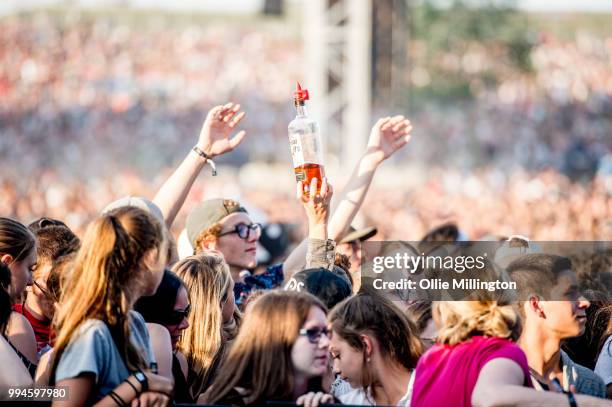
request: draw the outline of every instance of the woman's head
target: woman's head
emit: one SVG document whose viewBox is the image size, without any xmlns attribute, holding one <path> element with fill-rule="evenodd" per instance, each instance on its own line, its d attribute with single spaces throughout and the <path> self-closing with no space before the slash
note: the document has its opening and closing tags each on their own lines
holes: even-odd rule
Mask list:
<svg viewBox="0 0 612 407">
<path fill-rule="evenodd" d="M 415 324 L 390 301 L 384 297 L 371 292 L 361 292 L 339 304 L 331 311 L 328 319 L 332 330 L 332 337 L 330 350 L 332 354 L 334 370 L 355 387 L 362 387 L 367 388 L 383 379 L 383 372 L 379 372 L 374 367 L 373 361 L 377 360 L 386 366 L 394 365 L 407 370 L 413 370 L 422 352 L 422 346 Z"/>
<path fill-rule="evenodd" d="M 191 302 L 191 312 L 188 318 L 188 325 L 179 339 L 178 347 L 187 357 L 190 367 L 198 377 L 192 381 L 192 393 L 196 395 L 203 391 L 211 377 L 211 371 L 220 356 L 225 339 L 223 335 L 223 325 L 231 321 L 235 307 L 233 288 L 233 282 L 228 267 L 220 253 L 208 252 L 188 257 L 175 264 L 173 270 L 184 283 Z"/>
<path fill-rule="evenodd" d="M 181 279 L 169 270 L 165 270 L 162 280 L 155 294 L 154 295 L 140 298 L 135 304 L 134 309 L 142 315 L 146 322 L 159 324 L 165 326 L 168 330 L 171 337 L 173 348 L 176 348 L 178 341 L 183 330 L 189 326 L 188 319 L 191 307 L 187 290 Z"/>
<path fill-rule="evenodd" d="M 439 343 L 453 345 L 463 342 L 474 336 L 487 336 L 505 338 L 516 341 L 520 335 L 521 323 L 519 316 L 513 305 L 507 302 L 495 301 L 440 301 L 433 304 L 433 317 L 439 329 L 437 339 Z"/>
<path fill-rule="evenodd" d="M 26 300 L 29 307 L 35 307 L 41 311 L 48 319 L 52 319 L 54 314 L 56 299 L 50 294 L 47 282 L 51 272 L 58 260 L 63 257 L 77 252 L 80 246 L 80 240 L 63 222 L 48 218 L 43 218 L 31 223 L 28 227 L 35 235 L 37 243 L 37 259 L 35 267 L 33 269 L 32 280 L 33 284 L 29 292 Z"/>
<path fill-rule="evenodd" d="M 108 285 L 113 294 L 121 294 L 129 298 L 132 303 L 141 296 L 154 294 L 163 276 L 163 266 L 166 254 L 166 241 L 162 226 L 153 216 L 141 209 L 134 207 L 122 207 L 106 213 L 92 222 L 87 229 L 76 261 L 71 283 L 84 284 L 79 280 L 81 276 L 95 288 L 101 285 Z"/>
<path fill-rule="evenodd" d="M 246 210 L 238 202 L 227 199 L 215 199 L 202 202 L 189 214 L 186 224 L 187 234 L 196 254 L 208 250 L 216 250 L 223 254 L 228 265 L 242 269 L 253 269 L 256 265 L 256 243 L 261 233 L 261 227 L 257 224 L 253 223 Z"/>
<path fill-rule="evenodd" d="M 154 294 L 162 278 L 166 251 L 164 234 L 160 223 L 151 215 L 141 209 L 133 207 L 122 207 L 109 212 L 97 218 L 88 226 L 80 249 L 69 276 L 65 279 L 60 307 L 57 313 L 58 337 L 56 343 L 59 355 L 68 342 L 72 334 L 81 323 L 89 318 L 96 318 L 106 322 L 116 340 L 124 343 L 123 352 L 128 367 L 134 367 L 140 360 L 136 351 L 131 345 L 129 339 L 128 312 L 134 303 L 140 296 Z"/>
<path fill-rule="evenodd" d="M 25 288 L 31 281 L 32 273 L 32 269 L 36 263 L 36 240 L 32 233 L 22 224 L 12 219 L 0 217 L 0 261 L 8 266 L 11 272 L 11 279 L 10 294 L 13 299 L 17 299 L 24 292 Z"/>
<path fill-rule="evenodd" d="M 207 395 L 207 403 L 218 402 L 236 386 L 247 389 L 249 402 L 257 402 L 274 399 L 291 399 L 297 380 L 309 380 L 319 378 L 327 371 L 329 342 L 326 325 L 326 308 L 316 297 L 306 293 L 282 291 L 272 291 L 265 294 L 252 303 L 244 317 L 241 328 L 215 382 Z"/>
</svg>

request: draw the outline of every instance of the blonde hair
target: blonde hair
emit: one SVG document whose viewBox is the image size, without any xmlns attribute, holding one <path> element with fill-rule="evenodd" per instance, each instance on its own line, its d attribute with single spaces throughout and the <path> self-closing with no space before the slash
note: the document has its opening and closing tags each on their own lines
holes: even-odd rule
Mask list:
<svg viewBox="0 0 612 407">
<path fill-rule="evenodd" d="M 190 378 L 190 392 L 195 399 L 208 385 L 213 377 L 219 360 L 222 355 L 226 340 L 223 336 L 222 303 L 228 296 L 231 285 L 231 276 L 228 265 L 220 253 L 208 252 L 185 258 L 173 267 L 173 271 L 182 279 L 189 294 L 192 311 L 189 316 L 189 326 L 184 330 L 178 343 L 178 349 L 185 354 L 190 370 L 195 377 Z"/>
<path fill-rule="evenodd" d="M 130 336 L 128 313 L 137 293 L 142 291 L 144 281 L 151 281 L 144 275 L 152 271 L 142 267 L 143 258 L 150 250 L 157 249 L 157 256 L 165 256 L 163 228 L 154 217 L 141 209 L 134 207 L 121 207 L 97 218 L 89 225 L 69 276 L 63 279 L 61 305 L 56 314 L 55 323 L 58 334 L 55 344 L 55 354 L 52 371 L 54 372 L 64 350 L 81 324 L 88 319 L 98 319 L 106 323 L 127 368 L 131 371 L 145 368 L 143 358 L 129 340 Z"/>
<path fill-rule="evenodd" d="M 236 386 L 246 389 L 247 404 L 261 404 L 268 400 L 290 400 L 294 389 L 294 373 L 291 355 L 292 348 L 298 337 L 300 329 L 305 322 L 312 307 L 316 307 L 327 313 L 326 307 L 313 295 L 301 292 L 290 292 L 278 290 L 268 292 L 249 305 L 249 309 L 245 316 L 240 330 L 212 385 L 204 395 L 206 404 L 217 404 L 234 391 Z"/>
<path fill-rule="evenodd" d="M 439 343 L 453 345 L 463 342 L 474 336 L 485 336 L 505 338 L 516 341 L 520 335 L 521 323 L 518 313 L 512 304 L 495 301 L 440 301 L 433 304 L 433 317 L 440 326 L 437 339 Z"/>
</svg>

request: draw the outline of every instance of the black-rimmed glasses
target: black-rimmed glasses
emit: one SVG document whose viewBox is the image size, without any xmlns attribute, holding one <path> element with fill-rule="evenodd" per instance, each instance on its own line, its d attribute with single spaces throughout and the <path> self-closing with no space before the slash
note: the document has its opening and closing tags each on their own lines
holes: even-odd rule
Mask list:
<svg viewBox="0 0 612 407">
<path fill-rule="evenodd" d="M 218 236 L 222 236 L 230 234 L 237 234 L 240 238 L 245 240 L 249 239 L 251 231 L 254 231 L 258 236 L 261 234 L 262 228 L 261 224 L 257 223 L 248 224 L 242 223 L 238 223 L 240 224 L 235 225 L 234 229 L 220 234 Z"/>
</svg>

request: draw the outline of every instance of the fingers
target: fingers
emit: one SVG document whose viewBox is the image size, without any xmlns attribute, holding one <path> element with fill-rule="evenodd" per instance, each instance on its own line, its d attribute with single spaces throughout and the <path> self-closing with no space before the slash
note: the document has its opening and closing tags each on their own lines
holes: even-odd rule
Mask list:
<svg viewBox="0 0 612 407">
<path fill-rule="evenodd" d="M 310 186 L 308 191 L 309 193 L 309 200 L 313 202 L 314 202 L 315 199 L 317 194 L 316 192 L 317 190 L 317 185 L 318 181 L 316 177 L 313 177 L 311 180 Z"/>
<path fill-rule="evenodd" d="M 393 131 L 395 132 L 399 132 L 411 126 L 410 121 L 406 119 L 403 119 L 397 123 L 393 126 Z"/>
<path fill-rule="evenodd" d="M 331 183 L 329 183 L 328 179 L 324 177 L 321 190 L 321 199 L 327 204 L 330 202 L 333 195 L 333 187 Z"/>
<path fill-rule="evenodd" d="M 312 399 L 311 403 L 311 407 L 318 407 L 321 402 L 322 398 L 325 394 L 326 393 L 318 392 L 317 392 Z"/>
<path fill-rule="evenodd" d="M 234 116 L 228 124 L 230 128 L 234 128 L 244 117 L 247 114 L 243 111 Z"/>
<path fill-rule="evenodd" d="M 240 104 L 236 104 L 229 102 L 224 105 L 217 105 L 211 109 L 208 115 L 212 117 L 213 119 L 221 121 L 227 122 L 232 119 L 232 118 L 240 109 Z"/>
<path fill-rule="evenodd" d="M 380 118 L 376 124 L 380 129 L 381 131 L 385 132 L 390 130 L 395 133 L 403 133 L 411 130 L 412 127 L 410 121 L 406 119 L 403 115 L 397 115 L 393 117 Z M 402 134 L 394 134 L 398 137 Z"/>
<path fill-rule="evenodd" d="M 235 104 L 229 104 L 230 106 L 223 110 L 222 113 L 222 121 L 226 123 L 230 123 L 230 121 L 239 110 L 240 109 L 240 105 L 239 104 L 233 105 Z"/>
<path fill-rule="evenodd" d="M 237 147 L 244 139 L 246 135 L 246 132 L 243 130 L 238 133 L 232 138 L 229 141 L 230 148 L 233 149 Z"/>
<path fill-rule="evenodd" d="M 296 187 L 296 198 L 301 201 L 305 200 L 304 199 L 303 183 L 302 181 L 298 181 Z"/>
<path fill-rule="evenodd" d="M 375 123 L 374 128 L 379 128 L 379 129 L 390 120 L 390 117 L 385 117 L 381 118 Z"/>
<path fill-rule="evenodd" d="M 324 200 L 327 195 L 328 191 L 328 186 L 327 179 L 325 178 L 323 178 L 321 185 L 320 195 Z"/>
</svg>

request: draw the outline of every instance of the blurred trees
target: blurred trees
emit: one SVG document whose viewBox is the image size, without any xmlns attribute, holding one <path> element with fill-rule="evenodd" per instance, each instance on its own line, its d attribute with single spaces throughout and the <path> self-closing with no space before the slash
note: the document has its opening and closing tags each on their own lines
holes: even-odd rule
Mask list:
<svg viewBox="0 0 612 407">
<path fill-rule="evenodd" d="M 459 99 L 470 99 L 498 83 L 500 78 L 529 72 L 531 68 L 530 59 L 530 52 L 533 42 L 528 30 L 526 14 L 516 9 L 514 0 L 482 0 L 478 1 L 448 0 L 442 5 L 440 1 L 430 0 L 409 1 L 410 8 L 408 14 L 411 39 L 409 43 L 411 95 L 413 100 L 434 99 L 441 102 L 453 102 Z"/>
</svg>

